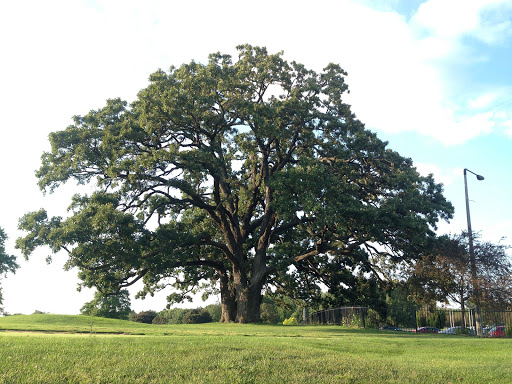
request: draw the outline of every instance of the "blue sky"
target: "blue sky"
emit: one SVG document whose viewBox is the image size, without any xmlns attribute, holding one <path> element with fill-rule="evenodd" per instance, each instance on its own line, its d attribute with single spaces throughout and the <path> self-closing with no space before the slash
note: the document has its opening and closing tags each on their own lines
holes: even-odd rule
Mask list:
<svg viewBox="0 0 512 384">
<path fill-rule="evenodd" d="M 412 159 L 420 172 L 434 174 L 437 181 L 445 184 L 445 195 L 454 204 L 456 211 L 453 221 L 439 225 L 440 232 L 458 232 L 466 227 L 463 168 L 485 175 L 485 181 L 468 178 L 473 229 L 481 232 L 484 240 L 497 241 L 505 235 L 507 244 L 512 244 L 512 171 L 512 0 L 343 0 L 239 2 L 235 0 L 172 2 L 162 0 L 144 1 L 29 1 L 2 2 L 0 6 L 0 99 L 2 134 L 0 165 L 3 182 L 0 191 L 0 224 L 10 237 L 6 248 L 15 255 L 14 241 L 19 235 L 16 222 L 24 213 L 44 207 L 53 215 L 64 215 L 71 194 L 79 191 L 71 184 L 51 195 L 43 196 L 37 187 L 34 172 L 39 166 L 41 153 L 49 149 L 48 133 L 66 128 L 73 116 L 103 106 L 107 98 L 120 97 L 132 102 L 140 88 L 145 87 L 150 73 L 192 60 L 205 61 L 209 52 L 235 53 L 235 46 L 244 43 L 265 46 L 272 52 L 284 50 L 285 57 L 319 71 L 330 62 L 339 63 L 348 73 L 347 81 L 351 91 L 346 100 L 367 127 L 389 142 L 389 147 Z M 64 255 L 57 255 L 49 266 L 44 263 L 45 253 L 42 249 L 26 262 L 20 257 L 20 271 L 3 279 L 5 309 L 11 313 L 32 313 L 35 309 L 49 312 L 77 314 L 84 303 L 92 298 L 92 291 L 76 292 L 76 271 L 63 272 Z M 135 311 L 164 308 L 165 300 L 164 295 L 148 300 L 131 300 Z"/>
</svg>

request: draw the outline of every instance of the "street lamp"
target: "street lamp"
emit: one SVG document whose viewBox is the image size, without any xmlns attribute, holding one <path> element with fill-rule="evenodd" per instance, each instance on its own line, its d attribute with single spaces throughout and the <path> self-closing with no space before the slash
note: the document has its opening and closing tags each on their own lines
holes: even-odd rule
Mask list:
<svg viewBox="0 0 512 384">
<path fill-rule="evenodd" d="M 465 199 L 466 203 L 467 223 L 468 229 L 469 251 L 471 272 L 473 289 L 474 293 L 475 303 L 475 312 L 476 328 L 477 336 L 482 336 L 482 326 L 480 306 L 480 291 L 477 280 L 477 274 L 475 258 L 474 254 L 473 241 L 472 230 L 471 225 L 469 203 L 467 181 L 467 172 L 474 174 L 479 181 L 484 180 L 484 177 L 464 168 Z"/>
</svg>

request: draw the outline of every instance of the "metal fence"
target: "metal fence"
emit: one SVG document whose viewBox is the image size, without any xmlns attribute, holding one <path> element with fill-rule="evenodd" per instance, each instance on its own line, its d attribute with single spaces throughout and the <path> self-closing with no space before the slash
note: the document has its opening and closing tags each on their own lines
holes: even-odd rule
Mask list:
<svg viewBox="0 0 512 384">
<path fill-rule="evenodd" d="M 350 307 L 341 307 L 318 311 L 313 313 L 303 320 L 303 324 L 328 324 L 335 325 L 356 326 L 364 328 L 366 327 L 366 321 L 367 307 L 357 306 Z"/>
<path fill-rule="evenodd" d="M 385 327 L 392 329 L 404 331 L 421 332 L 428 327 L 428 331 L 451 334 L 461 334 L 476 335 L 476 322 L 474 309 L 470 308 L 465 310 L 444 308 L 426 308 L 418 309 L 409 307 L 403 308 L 389 307 L 385 317 L 370 308 L 362 306 L 346 306 L 318 311 L 304 317 L 302 324 L 321 324 L 351 326 L 366 328 L 378 328 Z M 490 337 L 512 337 L 512 311 L 481 311 L 483 330 L 483 336 Z"/>
<path fill-rule="evenodd" d="M 463 311 L 459 309 L 424 309 L 417 311 L 416 315 L 417 321 L 417 326 L 429 326 L 436 327 L 442 330 L 450 329 L 449 333 L 467 333 L 472 335 L 476 334 L 476 320 L 474 307 Z M 483 329 L 483 336 L 500 337 L 512 337 L 512 311 L 481 311 L 481 317 Z M 497 327 L 503 327 L 495 333 Z M 490 336 L 489 332 L 493 332 Z"/>
</svg>

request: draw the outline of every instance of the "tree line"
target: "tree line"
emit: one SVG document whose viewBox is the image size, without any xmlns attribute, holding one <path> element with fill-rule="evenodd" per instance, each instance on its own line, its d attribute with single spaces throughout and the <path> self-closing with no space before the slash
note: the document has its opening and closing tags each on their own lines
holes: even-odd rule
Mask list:
<svg viewBox="0 0 512 384">
<path fill-rule="evenodd" d="M 193 324 L 213 322 L 220 322 L 222 315 L 222 308 L 221 304 L 210 304 L 205 307 L 191 308 L 177 308 L 167 309 L 157 312 L 152 310 L 144 311 L 137 313 L 131 309 L 131 304 L 128 290 L 122 290 L 118 294 L 112 295 L 104 295 L 97 291 L 92 300 L 84 304 L 80 311 L 82 315 L 128 320 L 144 323 L 161 324 Z M 281 324 L 286 320 L 293 318 L 296 324 L 301 319 L 303 307 L 298 305 L 292 298 L 286 297 L 264 295 L 261 307 L 261 322 L 268 324 Z"/>
</svg>

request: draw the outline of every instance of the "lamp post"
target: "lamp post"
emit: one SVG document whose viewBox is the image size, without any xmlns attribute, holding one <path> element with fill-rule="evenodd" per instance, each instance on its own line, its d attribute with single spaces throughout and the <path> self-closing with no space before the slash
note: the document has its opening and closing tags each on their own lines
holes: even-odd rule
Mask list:
<svg viewBox="0 0 512 384">
<path fill-rule="evenodd" d="M 484 180 L 484 177 L 473 172 L 467 169 L 464 170 L 465 197 L 466 205 L 467 221 L 468 231 L 469 251 L 471 272 L 473 289 L 474 293 L 475 303 L 475 312 L 476 330 L 477 336 L 482 336 L 482 326 L 480 306 L 480 291 L 477 280 L 477 273 L 474 252 L 472 231 L 471 224 L 469 204 L 467 181 L 467 172 L 474 174 L 479 181 Z"/>
</svg>

